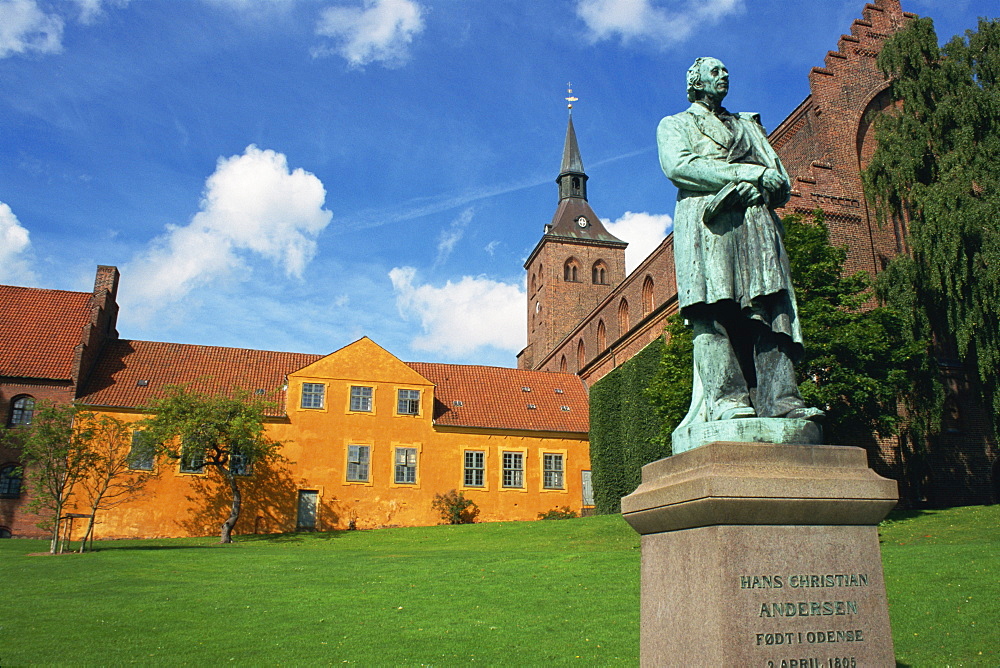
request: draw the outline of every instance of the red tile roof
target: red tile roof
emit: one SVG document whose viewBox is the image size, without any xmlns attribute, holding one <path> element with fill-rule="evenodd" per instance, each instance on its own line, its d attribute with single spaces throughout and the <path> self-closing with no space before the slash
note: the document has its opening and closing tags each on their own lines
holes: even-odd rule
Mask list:
<svg viewBox="0 0 1000 668">
<path fill-rule="evenodd" d="M 63 380 L 72 378 L 76 346 L 82 342 L 83 327 L 90 321 L 92 293 L 84 293 L 0 285 L 0 375 L 6 376 Z"/>
<path fill-rule="evenodd" d="M 213 393 L 230 391 L 235 386 L 252 392 L 263 388 L 267 399 L 276 405 L 275 416 L 283 413 L 285 396 L 280 389 L 287 375 L 324 357 L 317 355 L 140 341 L 118 340 L 107 344 L 80 396 L 83 403 L 93 406 L 138 408 L 161 393 L 165 385 L 190 383 L 196 390 Z M 589 428 L 588 400 L 582 381 L 574 375 L 494 367 L 427 363 L 407 363 L 410 367 L 436 385 L 434 420 L 441 425 L 501 429 L 586 433 Z"/>
<path fill-rule="evenodd" d="M 265 351 L 235 348 L 127 340 L 121 339 L 107 344 L 87 381 L 80 398 L 83 403 L 94 406 L 137 408 L 161 394 L 166 385 L 190 384 L 193 390 L 213 394 L 230 392 L 236 387 L 253 393 L 263 389 L 265 399 L 275 407 L 267 412 L 275 415 L 284 415 L 285 394 L 281 389 L 286 375 L 323 357 L 319 355 Z"/>
<path fill-rule="evenodd" d="M 406 363 L 412 368 L 436 385 L 434 419 L 439 425 L 525 430 L 535 430 L 585 433 L 589 431 L 589 402 L 583 383 L 579 377 L 566 373 L 556 373 L 497 367 L 427 363 Z"/>
</svg>

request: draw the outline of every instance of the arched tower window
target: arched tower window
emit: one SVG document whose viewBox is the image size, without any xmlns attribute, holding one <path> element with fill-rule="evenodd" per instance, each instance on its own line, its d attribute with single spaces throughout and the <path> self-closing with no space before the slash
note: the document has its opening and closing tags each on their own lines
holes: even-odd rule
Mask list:
<svg viewBox="0 0 1000 668">
<path fill-rule="evenodd" d="M 607 346 L 606 335 L 606 327 L 602 318 L 598 323 L 597 332 L 597 342 L 598 352 L 605 350 Z"/>
<path fill-rule="evenodd" d="M 652 312 L 654 306 L 653 291 L 654 284 L 653 280 L 650 276 L 646 276 L 642 288 L 642 302 L 643 316 L 645 316 Z"/>
<path fill-rule="evenodd" d="M 580 263 L 576 259 L 571 257 L 572 258 L 567 259 L 564 265 L 564 281 L 571 282 L 579 282 Z"/>
<path fill-rule="evenodd" d="M 606 263 L 602 260 L 598 260 L 592 267 L 592 283 L 602 285 L 607 284 L 608 270 Z"/>
<path fill-rule="evenodd" d="M 568 370 L 568 366 L 567 359 L 565 355 L 561 355 L 560 367 L 560 371 L 563 372 L 567 372 Z"/>
<path fill-rule="evenodd" d="M 585 347 L 583 339 L 580 339 L 578 344 L 577 351 L 577 367 L 578 371 L 582 369 L 586 362 L 586 358 Z"/>
<path fill-rule="evenodd" d="M 530 291 L 533 295 L 537 290 L 536 274 L 532 273 L 530 280 Z"/>
<path fill-rule="evenodd" d="M 629 314 L 629 306 L 626 299 L 622 298 L 620 302 L 618 311 L 619 333 L 620 336 L 625 334 L 630 329 Z"/>
<path fill-rule="evenodd" d="M 28 395 L 21 395 L 13 400 L 11 404 L 11 411 L 8 423 L 8 426 L 31 425 L 35 404 L 34 398 Z"/>
</svg>

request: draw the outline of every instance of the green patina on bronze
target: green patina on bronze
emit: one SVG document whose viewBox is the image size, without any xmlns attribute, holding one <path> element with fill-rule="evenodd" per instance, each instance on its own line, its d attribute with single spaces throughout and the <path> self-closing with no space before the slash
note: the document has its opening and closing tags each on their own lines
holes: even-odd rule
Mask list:
<svg viewBox="0 0 1000 668">
<path fill-rule="evenodd" d="M 819 431 L 814 423 L 824 413 L 803 403 L 795 381 L 793 361 L 802 356 L 802 338 L 787 256 L 782 241 L 782 226 L 773 209 L 787 203 L 791 191 L 788 175 L 769 143 L 757 113 L 730 113 L 721 104 L 729 90 L 729 72 L 716 58 L 698 58 L 687 73 L 688 110 L 661 120 L 656 134 L 663 171 L 679 190 L 674 220 L 674 241 L 679 307 L 693 328 L 695 369 L 692 404 L 687 416 L 673 436 L 674 454 L 702 445 L 697 424 L 716 421 L 731 422 L 732 440 L 756 441 L 779 433 L 784 442 L 819 442 Z M 789 419 L 803 422 L 799 427 L 776 429 L 746 418 Z M 726 431 L 724 425 L 713 425 L 709 432 Z"/>
</svg>

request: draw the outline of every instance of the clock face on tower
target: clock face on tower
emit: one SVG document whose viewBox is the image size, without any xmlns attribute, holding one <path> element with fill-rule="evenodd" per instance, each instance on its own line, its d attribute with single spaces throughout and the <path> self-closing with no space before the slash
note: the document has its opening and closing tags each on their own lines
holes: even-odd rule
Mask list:
<svg viewBox="0 0 1000 668">
<path fill-rule="evenodd" d="M 582 216 L 580 216 L 576 221 L 577 225 L 581 228 L 585 228 L 587 227 L 589 223 L 586 217 Z"/>
</svg>

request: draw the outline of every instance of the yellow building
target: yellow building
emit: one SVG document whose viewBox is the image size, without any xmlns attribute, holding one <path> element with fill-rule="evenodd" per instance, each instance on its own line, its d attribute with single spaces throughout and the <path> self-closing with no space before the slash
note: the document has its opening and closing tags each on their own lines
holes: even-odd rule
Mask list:
<svg viewBox="0 0 1000 668">
<path fill-rule="evenodd" d="M 123 340 L 106 344 L 79 400 L 87 409 L 132 421 L 142 418 L 140 408 L 169 385 L 186 383 L 203 392 L 229 392 L 236 386 L 276 402 L 266 429 L 281 444 L 282 461 L 272 465 L 257 464 L 244 480 L 244 508 L 235 533 L 276 532 L 304 529 L 366 528 L 436 524 L 442 520 L 431 504 L 436 494 L 458 489 L 480 507 L 478 521 L 529 520 L 560 506 L 579 512 L 591 505 L 589 487 L 588 400 L 582 381 L 575 375 L 494 367 L 403 362 L 365 337 L 327 356 Z M 228 513 L 229 493 L 218 474 L 195 463 L 161 459 L 135 463 L 156 473 L 139 498 L 99 514 L 98 538 L 202 535 L 216 532 Z"/>
</svg>

